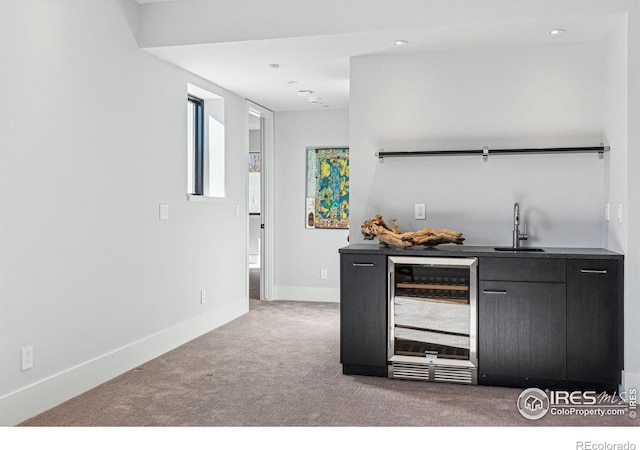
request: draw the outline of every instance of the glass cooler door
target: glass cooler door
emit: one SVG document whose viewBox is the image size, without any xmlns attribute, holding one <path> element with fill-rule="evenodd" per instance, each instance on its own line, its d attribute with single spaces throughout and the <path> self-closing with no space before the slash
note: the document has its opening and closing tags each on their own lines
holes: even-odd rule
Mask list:
<svg viewBox="0 0 640 450">
<path fill-rule="evenodd" d="M 406 356 L 425 359 L 452 360 L 475 360 L 475 308 L 476 258 L 395 258 L 391 257 L 390 262 L 390 341 L 389 350 L 390 356 Z"/>
</svg>

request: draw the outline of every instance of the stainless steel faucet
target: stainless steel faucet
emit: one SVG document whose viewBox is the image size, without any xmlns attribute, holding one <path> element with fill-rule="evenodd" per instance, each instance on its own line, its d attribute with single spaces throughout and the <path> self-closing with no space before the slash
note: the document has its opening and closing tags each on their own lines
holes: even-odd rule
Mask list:
<svg viewBox="0 0 640 450">
<path fill-rule="evenodd" d="M 520 241 L 528 239 L 526 228 L 526 224 L 524 225 L 525 229 L 524 228 L 524 233 L 520 233 L 519 229 L 520 217 L 520 211 L 519 204 L 516 202 L 514 205 L 514 218 L 513 241 L 513 248 L 520 248 Z"/>
</svg>

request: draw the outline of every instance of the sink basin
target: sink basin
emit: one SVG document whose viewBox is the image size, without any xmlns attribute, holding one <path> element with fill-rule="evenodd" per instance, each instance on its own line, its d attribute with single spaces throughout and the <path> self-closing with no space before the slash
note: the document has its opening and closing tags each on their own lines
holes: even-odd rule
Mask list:
<svg viewBox="0 0 640 450">
<path fill-rule="evenodd" d="M 540 248 L 526 247 L 515 248 L 513 247 L 495 247 L 494 250 L 497 251 L 501 251 L 522 252 L 544 252 L 544 250 Z"/>
</svg>

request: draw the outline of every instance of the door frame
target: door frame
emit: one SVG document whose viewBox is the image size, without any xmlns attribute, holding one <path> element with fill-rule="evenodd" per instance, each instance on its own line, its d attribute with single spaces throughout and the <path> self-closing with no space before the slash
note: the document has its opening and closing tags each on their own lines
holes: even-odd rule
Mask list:
<svg viewBox="0 0 640 450">
<path fill-rule="evenodd" d="M 274 270 L 274 188 L 273 184 L 274 164 L 274 112 L 249 100 L 246 100 L 247 114 L 259 114 L 261 122 L 261 204 L 260 215 L 261 219 L 260 262 L 260 300 L 273 300 Z M 249 241 L 249 228 L 247 224 L 247 244 Z M 248 203 L 248 177 L 247 179 L 247 205 Z M 247 273 L 248 271 L 248 258 L 247 260 Z"/>
</svg>

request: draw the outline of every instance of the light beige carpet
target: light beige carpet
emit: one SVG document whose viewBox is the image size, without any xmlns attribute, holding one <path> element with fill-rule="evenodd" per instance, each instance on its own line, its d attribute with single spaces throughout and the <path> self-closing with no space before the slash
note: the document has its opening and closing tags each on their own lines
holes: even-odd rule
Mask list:
<svg viewBox="0 0 640 450">
<path fill-rule="evenodd" d="M 372 377 L 342 375 L 339 360 L 339 305 L 335 303 L 317 303 L 284 301 L 264 302 L 252 300 L 250 313 L 65 403 L 23 423 L 27 426 L 200 426 L 212 427 L 269 426 L 353 427 L 366 426 L 615 426 L 637 425 L 637 421 L 618 417 L 546 416 L 536 422 L 521 417 L 516 408 L 516 399 L 522 390 L 506 388 L 409 381 Z"/>
</svg>

